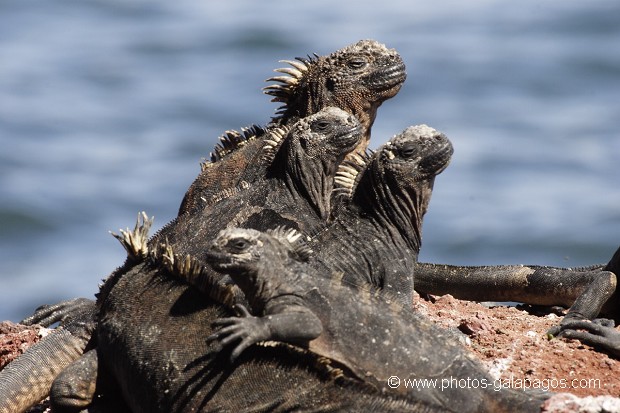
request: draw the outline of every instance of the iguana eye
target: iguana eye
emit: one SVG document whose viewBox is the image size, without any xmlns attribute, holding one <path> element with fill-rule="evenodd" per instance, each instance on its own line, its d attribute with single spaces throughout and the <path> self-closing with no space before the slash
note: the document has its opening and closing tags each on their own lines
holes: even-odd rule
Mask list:
<svg viewBox="0 0 620 413">
<path fill-rule="evenodd" d="M 367 65 L 367 61 L 365 58 L 361 57 L 355 57 L 350 59 L 347 63 L 348 67 L 349 67 L 353 69 L 360 69 L 366 66 Z"/>
<path fill-rule="evenodd" d="M 399 155 L 403 158 L 409 158 L 413 157 L 416 153 L 416 147 L 415 143 L 411 142 L 406 142 L 403 146 L 399 148 Z"/>
<path fill-rule="evenodd" d="M 227 246 L 229 249 L 235 252 L 243 252 L 249 248 L 250 244 L 248 241 L 242 238 L 236 238 L 228 241 Z"/>
<path fill-rule="evenodd" d="M 316 121 L 313 125 L 315 131 L 317 131 L 321 132 L 326 130 L 329 128 L 330 124 L 328 121 L 320 120 L 322 121 Z"/>
</svg>

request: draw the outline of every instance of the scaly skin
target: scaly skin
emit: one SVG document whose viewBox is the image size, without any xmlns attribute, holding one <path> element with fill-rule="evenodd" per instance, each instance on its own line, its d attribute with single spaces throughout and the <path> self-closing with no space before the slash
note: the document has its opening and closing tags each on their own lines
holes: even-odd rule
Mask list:
<svg viewBox="0 0 620 413">
<path fill-rule="evenodd" d="M 404 63 L 396 51 L 372 40 L 363 40 L 325 56 L 317 56 L 307 59 L 299 58 L 295 61 L 284 61 L 292 67 L 276 70 L 286 75 L 267 79 L 280 83 L 266 87 L 265 92 L 274 97 L 273 101 L 284 103 L 271 123 L 266 126 L 266 130 L 288 126 L 327 107 L 337 107 L 357 117 L 363 128 L 363 138 L 356 147 L 356 152 L 364 152 L 370 139 L 371 128 L 380 105 L 397 94 L 406 78 Z M 249 184 L 264 176 L 265 171 L 260 161 L 262 148 L 267 135 L 262 128 L 253 127 L 248 131 L 241 133 L 229 131 L 224 135 L 222 144 L 217 147 L 209 162 L 203 163 L 203 170 L 188 190 L 180 207 L 179 215 L 202 209 L 212 197 L 239 187 L 245 183 Z"/>
<path fill-rule="evenodd" d="M 389 292 L 406 306 L 411 306 L 414 282 L 413 275 L 421 243 L 422 221 L 430 200 L 435 177 L 447 167 L 453 151 L 452 145 L 446 136 L 424 124 L 405 129 L 380 148 L 360 166 L 352 166 L 347 171 L 349 178 L 342 175 L 338 178 L 353 180 L 348 184 L 339 179 L 344 190 L 349 186 L 350 196 L 334 212 L 333 221 L 326 229 L 311 239 L 310 246 L 315 252 L 312 264 L 321 272 L 342 276 L 343 282 L 353 285 L 371 285 Z"/>
<path fill-rule="evenodd" d="M 251 306 L 253 315 L 242 305 L 236 305 L 241 317 L 227 317 L 216 320 L 213 325 L 223 327 L 207 339 L 211 341 L 219 340 L 222 345 L 233 347 L 231 358 L 233 363 L 249 347 L 263 341 L 274 340 L 292 343 L 324 357 L 335 368 L 341 368 L 344 375 L 350 375 L 375 387 L 385 394 L 400 394 L 410 400 L 420 400 L 463 412 L 539 412 L 542 400 L 550 395 L 534 398 L 527 393 L 507 390 L 477 389 L 409 389 L 404 386 L 396 388 L 389 386 L 389 377 L 396 376 L 402 380 L 453 378 L 458 381 L 475 378 L 481 382 L 493 383 L 492 379 L 483 367 L 443 330 L 406 307 L 401 307 L 379 290 L 373 288 L 362 293 L 330 279 L 297 258 L 298 247 L 290 245 L 300 240 L 300 235 L 294 233 L 263 233 L 254 230 L 233 228 L 222 231 L 211 247 L 210 254 L 217 269 L 226 273 L 242 288 Z"/>
<path fill-rule="evenodd" d="M 86 348 L 91 346 L 92 334 L 95 328 L 94 313 L 94 306 L 80 306 L 78 311 L 72 311 L 71 315 L 67 315 L 65 328 L 58 328 L 54 331 L 29 348 L 26 352 L 10 363 L 0 372 L 0 413 L 12 413 L 24 411 L 44 399 L 49 393 L 52 381 L 60 372 L 81 355 Z"/>
</svg>

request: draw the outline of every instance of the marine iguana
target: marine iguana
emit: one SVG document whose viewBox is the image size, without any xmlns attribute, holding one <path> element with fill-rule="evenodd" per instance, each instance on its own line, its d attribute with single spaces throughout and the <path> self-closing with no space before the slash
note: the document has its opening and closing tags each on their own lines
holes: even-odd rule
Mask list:
<svg viewBox="0 0 620 413">
<path fill-rule="evenodd" d="M 152 222 L 142 215 L 134 231 L 124 231 L 121 237 L 128 253 L 128 261 L 107 279 L 98 296 L 98 305 L 102 308 L 97 325 L 97 346 L 72 363 L 57 377 L 51 392 L 53 411 L 58 413 L 95 408 L 97 412 L 128 411 L 135 412 L 161 412 L 312 411 L 448 412 L 453 410 L 420 400 L 382 393 L 368 383 L 344 376 L 338 369 L 333 369 L 325 359 L 313 353 L 281 345 L 261 346 L 251 356 L 238 358 L 239 366 L 232 369 L 227 358 L 221 356 L 218 345 L 209 344 L 203 337 L 212 334 L 211 320 L 232 315 L 226 306 L 219 304 L 230 291 L 230 286 L 225 286 L 196 260 L 176 255 L 168 244 L 150 252 L 146 235 Z M 179 273 L 204 273 L 199 277 L 215 290 L 210 294 L 221 298 L 216 302 L 180 281 Z M 117 388 L 119 393 L 104 394 L 107 398 L 97 399 L 101 386 Z M 128 406 L 121 405 L 120 393 Z"/>
<path fill-rule="evenodd" d="M 328 106 L 338 107 L 356 116 L 363 126 L 363 139 L 358 143 L 357 151 L 362 153 L 368 143 L 378 107 L 386 100 L 397 94 L 406 78 L 405 66 L 399 53 L 373 40 L 362 40 L 326 56 L 318 56 L 282 61 L 292 66 L 275 70 L 285 75 L 266 79 L 277 83 L 264 88 L 265 93 L 273 97 L 272 101 L 283 103 L 270 123 L 264 128 L 253 126 L 240 132 L 228 131 L 220 138 L 221 142 L 212 153 L 210 162 L 202 162 L 202 171 L 187 191 L 179 210 L 179 215 L 201 208 L 214 195 L 236 188 L 244 182 L 251 183 L 266 173 L 259 161 L 266 130 L 291 125 L 300 119 L 313 114 Z"/>
<path fill-rule="evenodd" d="M 230 275 L 243 291 L 251 306 L 253 316 L 241 303 L 235 306 L 241 317 L 228 317 L 215 320 L 213 324 L 222 328 L 210 336 L 208 340 L 219 340 L 223 345 L 233 347 L 230 361 L 235 361 L 250 345 L 271 340 L 282 341 L 297 345 L 321 356 L 357 379 L 375 386 L 382 392 L 404 392 L 411 400 L 422 400 L 449 408 L 457 406 L 460 412 L 511 411 L 539 411 L 541 400 L 527 394 L 511 391 L 497 392 L 491 389 L 463 392 L 401 387 L 390 385 L 389 378 L 395 376 L 404 381 L 450 377 L 457 381 L 475 378 L 482 382 L 493 382 L 483 367 L 468 354 L 440 328 L 418 314 L 390 299 L 388 294 L 371 286 L 362 293 L 344 284 L 335 283 L 325 274 L 318 274 L 305 261 L 311 253 L 298 232 L 278 230 L 267 233 L 247 229 L 229 228 L 221 232 L 211 246 L 209 255 L 216 269 Z M 441 357 L 433 357 L 433 349 L 440 349 Z"/>
<path fill-rule="evenodd" d="M 413 284 L 413 272 L 421 244 L 422 232 L 422 221 L 429 204 L 436 175 L 440 174 L 447 166 L 453 152 L 452 144 L 445 135 L 425 125 L 410 126 L 393 137 L 373 154 L 357 164 L 351 162 L 342 167 L 337 180 L 341 189 L 350 192 L 343 202 L 336 206 L 331 224 L 311 239 L 310 246 L 315 251 L 311 264 L 321 271 L 342 278 L 343 282 L 354 285 L 373 285 L 389 292 L 408 307 L 412 304 Z"/>
<path fill-rule="evenodd" d="M 536 395 L 493 387 L 493 381 L 473 358 L 429 320 L 408 311 L 410 319 L 403 323 L 393 312 L 398 305 L 386 304 L 385 324 L 362 326 L 351 331 L 348 340 L 355 345 L 351 351 L 374 351 L 366 346 L 368 335 L 380 337 L 384 341 L 388 337 L 410 348 L 407 361 L 391 359 L 400 367 L 410 362 L 414 377 L 445 381 L 445 387 L 406 392 L 378 390 L 376 381 L 350 374 L 338 364 L 313 351 L 284 344 L 272 343 L 254 346 L 253 351 L 241 353 L 234 366 L 218 344 L 204 340 L 215 332 L 211 326 L 211 321 L 232 316 L 227 306 L 212 300 L 207 296 L 227 296 L 231 286 L 223 286 L 216 277 L 200 277 L 215 291 L 206 295 L 179 281 L 179 275 L 168 272 L 210 272 L 197 260 L 175 254 L 172 247 L 166 246 L 152 253 L 141 263 L 113 274 L 101 289 L 98 302 L 102 309 L 97 328 L 98 346 L 62 373 L 64 397 L 84 403 L 73 407 L 87 407 L 88 399 L 82 396 L 87 378 L 94 384 L 95 376 L 88 367 L 98 363 L 99 383 L 106 377 L 116 382 L 132 412 L 241 411 L 382 411 L 422 412 L 451 411 L 536 412 L 548 394 Z M 343 323 L 366 314 L 379 320 L 382 316 L 373 302 L 366 307 L 358 292 L 351 292 L 350 300 L 359 302 L 354 308 L 346 307 L 336 310 Z M 450 379 L 475 380 L 479 384 L 473 390 L 447 384 Z M 404 330 L 385 336 L 386 329 L 393 329 L 395 324 Z M 79 371 L 79 378 L 65 373 Z"/>
<path fill-rule="evenodd" d="M 291 67 L 276 70 L 289 76 L 268 79 L 281 84 L 268 86 L 264 92 L 273 96 L 273 100 L 284 103 L 268 128 L 272 131 L 282 125 L 290 124 L 300 117 L 316 111 L 330 104 L 337 105 L 357 115 L 363 121 L 365 141 L 369 140 L 370 128 L 376 115 L 376 111 L 383 101 L 396 95 L 406 77 L 404 64 L 398 53 L 372 40 L 364 40 L 324 57 L 317 56 L 288 61 Z M 263 156 L 259 149 L 265 142 L 253 143 L 265 135 L 265 129 L 254 126 L 240 132 L 227 132 L 212 154 L 212 162 L 203 164 L 203 172 L 188 191 L 181 206 L 180 214 L 201 207 L 204 201 L 211 202 L 211 196 L 231 193 L 244 184 L 244 179 L 253 180 L 265 171 L 253 169 L 258 157 Z M 38 323 L 46 325 L 56 322 L 67 323 L 75 312 L 89 313 L 89 317 L 94 316 L 96 310 L 94 302 L 87 300 L 79 300 L 77 309 L 73 299 L 58 304 L 37 309 L 34 315 L 22 321 L 27 324 Z M 85 329 L 83 337 L 88 337 L 89 333 Z M 30 393 L 30 398 L 37 397 Z M 87 345 L 84 340 L 81 345 Z"/>
<path fill-rule="evenodd" d="M 173 245 L 178 253 L 183 253 L 202 258 L 207 240 L 214 238 L 220 230 L 228 226 L 242 226 L 263 230 L 287 224 L 305 232 L 312 233 L 323 227 L 330 214 L 334 182 L 339 164 L 358 144 L 362 138 L 363 128 L 354 116 L 338 108 L 328 107 L 313 115 L 301 119 L 276 137 L 271 133 L 262 149 L 262 156 L 259 162 L 264 165 L 266 175 L 236 192 L 226 191 L 223 196 L 213 196 L 211 205 L 204 209 L 180 216 L 162 228 L 149 242 L 152 249 L 165 242 Z"/>
</svg>

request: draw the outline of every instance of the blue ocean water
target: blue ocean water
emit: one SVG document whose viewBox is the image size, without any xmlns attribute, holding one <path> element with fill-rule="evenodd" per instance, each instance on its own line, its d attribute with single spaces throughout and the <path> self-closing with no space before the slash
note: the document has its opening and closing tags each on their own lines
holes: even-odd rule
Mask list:
<svg viewBox="0 0 620 413">
<path fill-rule="evenodd" d="M 398 96 L 382 106 L 372 132 L 374 148 L 410 124 L 426 123 L 446 133 L 456 146 L 452 165 L 438 178 L 425 226 L 421 260 L 457 264 L 499 264 L 518 263 L 575 266 L 607 261 L 620 243 L 620 156 L 620 3 L 614 1 L 562 2 L 558 0 L 409 2 L 405 0 L 362 3 L 316 1 L 305 3 L 286 1 L 256 2 L 248 0 L 223 2 L 140 0 L 8 0 L 0 4 L 0 319 L 20 320 L 39 305 L 79 296 L 93 297 L 101 280 L 124 261 L 124 251 L 107 231 L 132 226 L 139 210 L 155 216 L 158 228 L 174 217 L 183 196 L 221 132 L 255 123 L 265 124 L 277 108 L 260 90 L 280 60 L 313 53 L 325 54 L 363 38 L 373 38 L 399 50 L 408 67 L 408 80 Z"/>
</svg>

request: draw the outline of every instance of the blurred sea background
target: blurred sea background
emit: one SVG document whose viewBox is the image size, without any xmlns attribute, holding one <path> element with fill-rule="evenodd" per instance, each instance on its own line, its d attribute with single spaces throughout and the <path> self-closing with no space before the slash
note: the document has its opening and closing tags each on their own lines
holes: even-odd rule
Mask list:
<svg viewBox="0 0 620 413">
<path fill-rule="evenodd" d="M 315 53 L 326 54 L 364 38 L 374 38 L 398 50 L 407 64 L 408 80 L 399 94 L 380 108 L 370 147 L 376 147 L 409 125 L 425 123 L 448 134 L 456 147 L 452 164 L 436 181 L 434 195 L 425 222 L 421 261 L 471 265 L 520 263 L 573 267 L 607 261 L 620 243 L 620 3 L 616 1 L 500 0 L 417 2 L 406 1 L 360 2 L 227 1 L 97 0 L 0 0 L 0 318 L 16 321 L 30 314 L 38 305 L 80 296 L 93 297 L 100 281 L 124 261 L 125 251 L 107 232 L 133 225 L 139 210 L 155 216 L 155 231 L 175 216 L 184 193 L 198 173 L 200 158 L 207 157 L 223 130 L 268 122 L 278 106 L 260 91 L 280 60 Z"/>
</svg>

